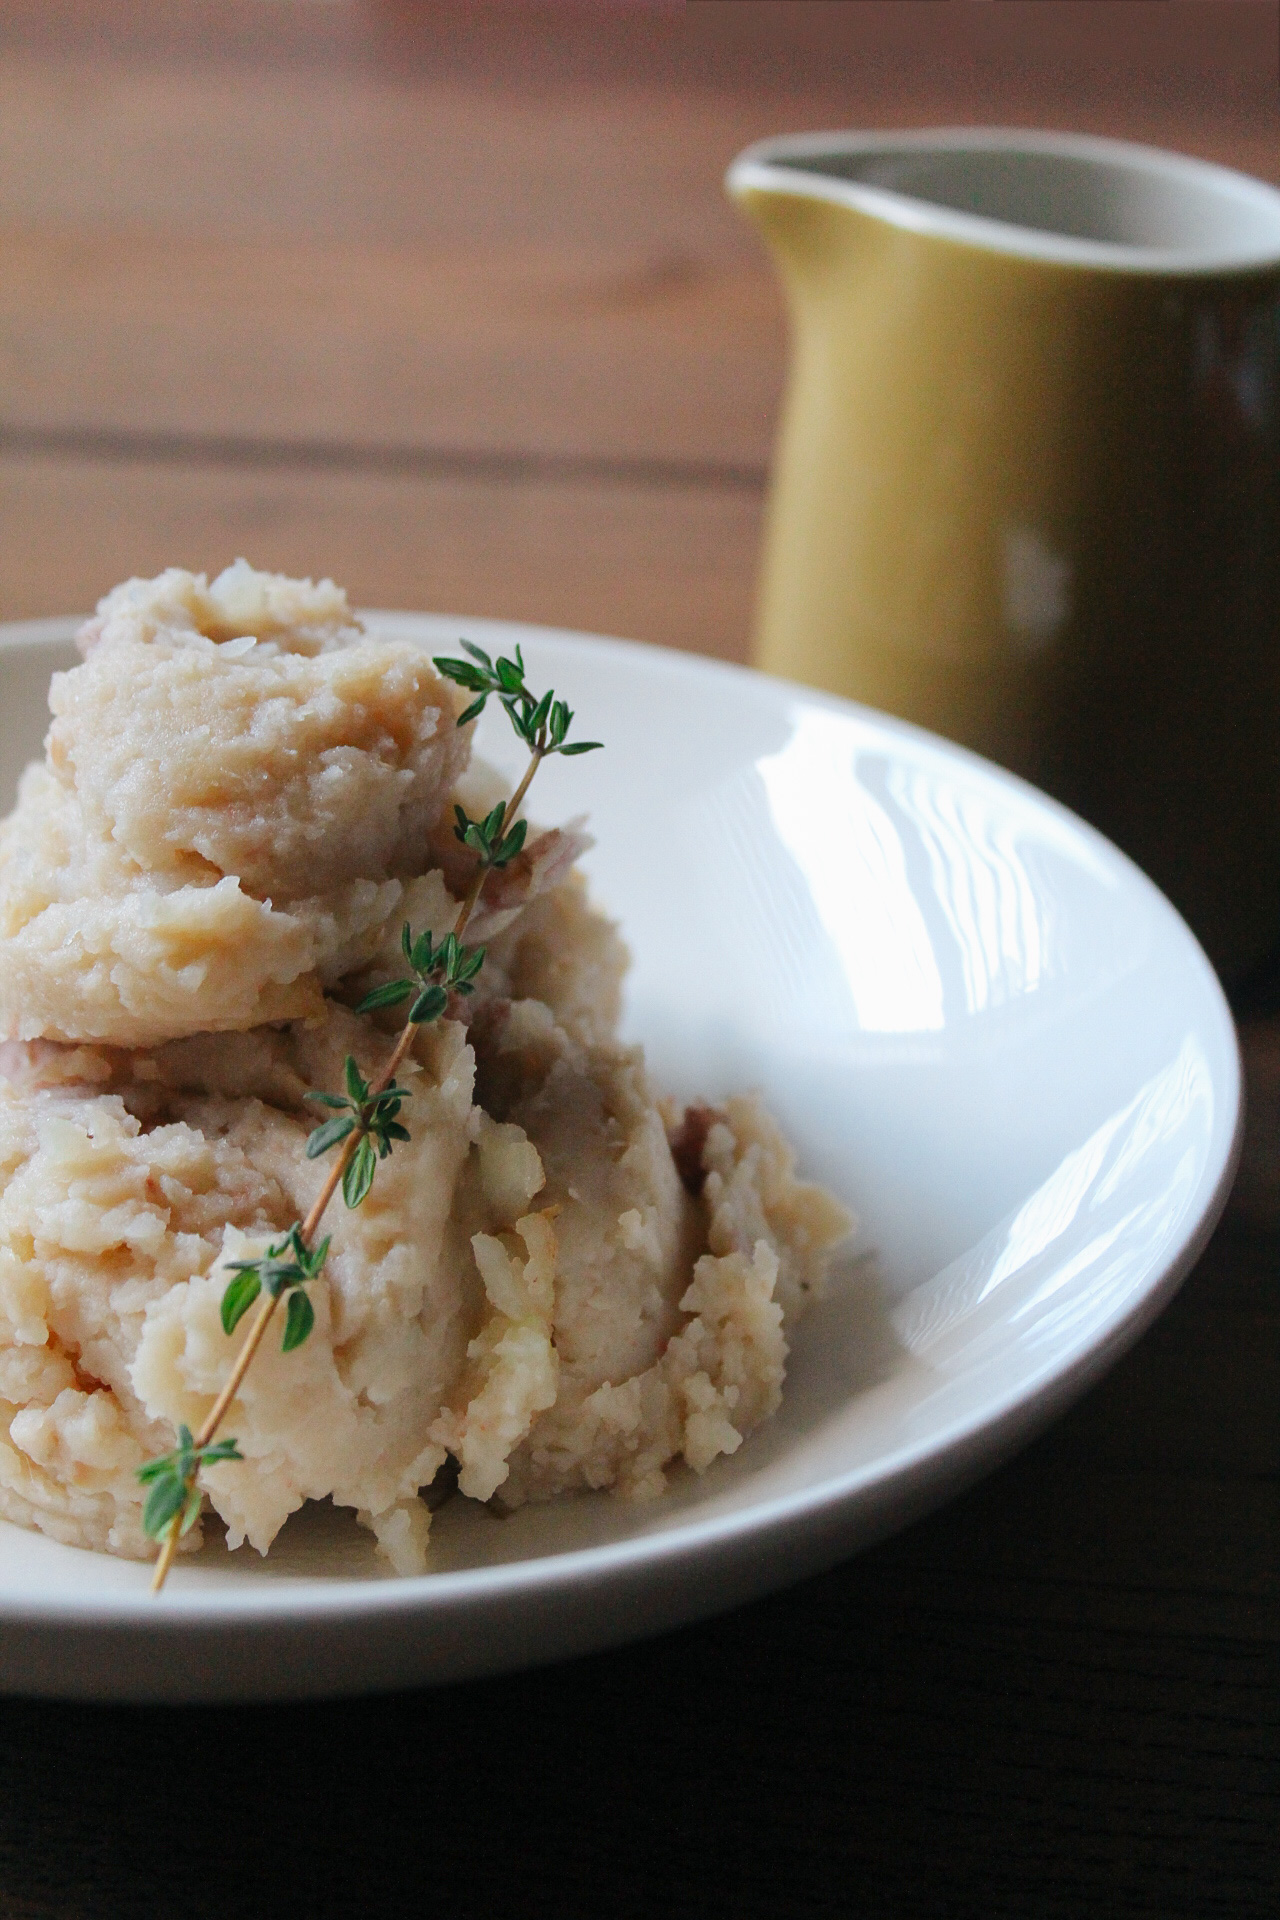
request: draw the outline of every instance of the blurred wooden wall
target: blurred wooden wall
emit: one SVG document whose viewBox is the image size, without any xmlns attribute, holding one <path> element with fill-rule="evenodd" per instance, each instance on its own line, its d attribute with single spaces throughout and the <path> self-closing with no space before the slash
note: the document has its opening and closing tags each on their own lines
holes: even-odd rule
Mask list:
<svg viewBox="0 0 1280 1920">
<path fill-rule="evenodd" d="M 0 43 L 0 618 L 87 608 L 117 577 L 174 562 L 214 569 L 239 552 L 266 566 L 334 574 L 367 604 L 426 606 L 587 626 L 735 657 L 745 648 L 766 467 L 784 360 L 784 319 L 767 262 L 721 193 L 724 167 L 742 145 L 767 133 L 807 127 L 1001 122 L 1087 129 L 1179 147 L 1277 180 L 1277 6 L 1270 0 L 856 0 L 576 6 L 360 4 L 347 0 L 5 0 Z"/>
</svg>

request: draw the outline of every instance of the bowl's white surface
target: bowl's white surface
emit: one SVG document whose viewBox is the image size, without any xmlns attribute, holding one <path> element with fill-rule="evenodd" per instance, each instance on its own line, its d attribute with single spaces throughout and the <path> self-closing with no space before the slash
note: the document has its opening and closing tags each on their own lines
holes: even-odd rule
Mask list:
<svg viewBox="0 0 1280 1920">
<path fill-rule="evenodd" d="M 1210 966 L 1173 908 L 1121 854 L 1054 803 L 975 757 L 901 723 L 758 675 L 640 646 L 479 620 L 379 614 L 370 623 L 452 651 L 461 633 L 495 649 L 522 642 L 535 684 L 554 681 L 607 751 L 543 769 L 534 811 L 550 821 L 587 809 L 599 843 L 587 862 L 599 901 L 620 918 L 635 957 L 626 1016 L 659 1082 L 684 1095 L 761 1087 L 798 1145 L 804 1170 L 836 1190 L 859 1214 L 858 1260 L 797 1332 L 782 1412 L 732 1458 L 640 1509 L 596 1495 L 500 1519 L 456 1501 L 436 1519 L 436 1572 L 407 1581 L 384 1577 L 350 1518 L 323 1508 L 292 1521 L 267 1561 L 210 1547 L 152 1600 L 147 1570 L 0 1524 L 0 1689 L 104 1699 L 265 1698 L 416 1684 L 583 1652 L 705 1614 L 832 1563 L 911 1517 L 1020 1444 L 1110 1364 L 1160 1310 L 1196 1258 L 1227 1196 L 1239 1122 L 1239 1064 L 1231 1019 Z M 68 620 L 0 629 L 0 792 L 7 807 L 18 770 L 40 748 L 49 670 L 73 662 Z M 481 748 L 515 768 L 502 716 L 486 715 Z"/>
</svg>

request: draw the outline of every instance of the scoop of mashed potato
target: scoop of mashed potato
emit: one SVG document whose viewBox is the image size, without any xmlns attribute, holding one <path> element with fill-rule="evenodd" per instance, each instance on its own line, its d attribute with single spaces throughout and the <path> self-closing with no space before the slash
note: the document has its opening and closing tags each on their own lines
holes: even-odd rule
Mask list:
<svg viewBox="0 0 1280 1920">
<path fill-rule="evenodd" d="M 213 581 L 177 570 L 115 589 L 82 632 L 83 666 L 54 678 L 45 762 L 29 769 L 0 841 L 0 1427 L 0 1514 L 74 1544 L 148 1557 L 137 1468 L 208 1414 L 248 1328 L 225 1334 L 219 1311 L 231 1261 L 255 1258 L 308 1212 L 329 1164 L 305 1157 L 316 1092 L 340 1087 L 348 1056 L 372 1079 L 386 1057 L 396 1013 L 356 1014 L 361 996 L 401 971 L 400 926 L 448 932 L 475 868 L 449 831 L 453 804 L 478 811 L 504 789 L 470 754 L 454 694 L 415 647 L 365 637 L 338 587 L 258 574 L 240 562 Z M 827 1194 L 796 1179 L 791 1151 L 757 1099 L 674 1112 L 656 1097 L 640 1054 L 616 1039 L 626 949 L 572 868 L 587 838 L 579 826 L 529 834 L 523 855 L 487 885 L 469 933 L 487 946 L 477 992 L 419 1035 L 400 1072 L 408 1128 L 358 1210 L 330 1207 L 325 1271 L 309 1288 L 315 1328 L 295 1352 L 264 1343 L 225 1419 L 243 1457 L 203 1470 L 200 1486 L 230 1541 L 266 1550 L 292 1511 L 320 1497 L 354 1509 L 397 1571 L 426 1566 L 427 1489 L 450 1461 L 461 1495 L 506 1507 L 594 1487 L 651 1498 L 675 1463 L 703 1471 L 777 1407 L 785 1374 L 788 1323 L 817 1290 L 849 1217 Z"/>
<path fill-rule="evenodd" d="M 45 765 L 30 771 L 0 838 L 0 1026 L 10 1035 L 142 1045 L 196 1031 L 227 1030 L 318 1012 L 324 988 L 371 954 L 400 906 L 405 881 L 424 872 L 432 833 L 467 759 L 467 737 L 455 724 L 459 702 L 419 648 L 363 638 L 333 584 L 290 583 L 237 566 L 212 583 L 173 569 L 154 583 L 132 582 L 106 598 L 87 632 L 84 665 L 53 677 Z"/>
</svg>

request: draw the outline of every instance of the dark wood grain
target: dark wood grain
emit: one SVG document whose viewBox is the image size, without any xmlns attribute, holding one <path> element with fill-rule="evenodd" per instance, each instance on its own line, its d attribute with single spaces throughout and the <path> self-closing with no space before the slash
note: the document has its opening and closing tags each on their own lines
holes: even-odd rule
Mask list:
<svg viewBox="0 0 1280 1920">
<path fill-rule="evenodd" d="M 786 335 L 771 272 L 719 188 L 724 165 L 747 140 L 788 127 L 991 121 L 1077 127 L 1172 145 L 1278 180 L 1277 6 L 1257 0 L 922 0 L 605 6 L 297 4 L 279 0 L 6 0 L 0 42 L 0 617 L 81 610 L 124 573 L 231 558 L 342 578 L 360 601 L 563 622 L 741 658 Z M 724 1619 L 580 1664 L 429 1694 L 305 1708 L 139 1711 L 0 1702 L 0 1913 L 20 1920 L 414 1913 L 468 1916 L 903 1916 L 908 1920 L 1025 1920 L 1026 1916 L 1270 1919 L 1280 1908 L 1280 1416 L 1280 1025 L 1261 1017 L 1246 1036 L 1253 1117 L 1236 1198 L 1195 1275 L 1139 1347 L 1049 1434 L 970 1494 L 847 1566 Z"/>
</svg>

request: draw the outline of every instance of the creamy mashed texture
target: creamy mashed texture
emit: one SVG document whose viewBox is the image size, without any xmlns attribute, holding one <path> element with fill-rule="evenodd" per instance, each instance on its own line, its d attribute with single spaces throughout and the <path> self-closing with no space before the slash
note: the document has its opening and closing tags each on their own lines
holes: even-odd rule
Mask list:
<svg viewBox="0 0 1280 1920">
<path fill-rule="evenodd" d="M 475 813 L 506 791 L 455 723 L 461 701 L 415 646 L 366 636 L 338 587 L 258 573 L 240 561 L 212 582 L 177 569 L 115 588 L 80 634 L 83 665 L 53 678 L 45 759 L 27 770 L 0 847 L 0 1514 L 72 1544 L 147 1557 L 136 1468 L 206 1416 L 248 1328 L 225 1335 L 218 1313 L 229 1261 L 253 1257 L 308 1210 L 328 1169 L 303 1151 L 318 1114 L 307 1093 L 339 1087 L 348 1053 L 371 1079 L 389 1052 L 396 1013 L 357 1017 L 350 1006 L 400 969 L 400 927 L 448 932 L 472 870 L 450 828 L 455 801 Z M 681 1461 L 700 1473 L 776 1409 L 784 1383 L 788 1325 L 823 1282 L 830 1250 L 851 1224 L 833 1198 L 796 1178 L 792 1152 L 757 1098 L 677 1112 L 654 1095 L 641 1054 L 616 1039 L 625 950 L 613 925 L 593 909 L 573 862 L 589 840 L 577 824 L 530 836 L 518 861 L 492 878 L 468 934 L 488 947 L 476 994 L 420 1034 L 400 1073 L 411 1139 L 384 1161 L 361 1208 L 330 1207 L 331 1253 L 311 1294 L 315 1331 L 291 1354 L 266 1341 L 224 1422 L 245 1458 L 204 1469 L 200 1483 L 230 1542 L 266 1550 L 289 1514 L 312 1498 L 352 1507 L 399 1572 L 425 1567 L 430 1512 L 421 1495 L 447 1466 L 463 1496 L 508 1507 L 590 1487 L 648 1499 Z"/>
</svg>

